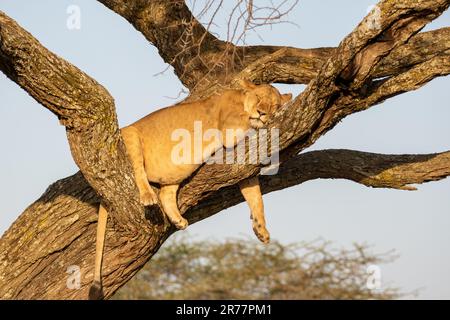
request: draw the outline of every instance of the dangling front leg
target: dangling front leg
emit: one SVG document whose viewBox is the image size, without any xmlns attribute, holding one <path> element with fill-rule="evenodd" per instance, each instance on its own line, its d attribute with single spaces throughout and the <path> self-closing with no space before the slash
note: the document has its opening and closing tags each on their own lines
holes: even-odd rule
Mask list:
<svg viewBox="0 0 450 320">
<path fill-rule="evenodd" d="M 241 192 L 250 208 L 252 220 L 253 228 L 255 234 L 261 242 L 265 243 L 269 243 L 270 239 L 270 235 L 266 228 L 266 226 L 263 201 L 258 178 L 257 176 L 241 181 L 239 185 Z"/>
</svg>

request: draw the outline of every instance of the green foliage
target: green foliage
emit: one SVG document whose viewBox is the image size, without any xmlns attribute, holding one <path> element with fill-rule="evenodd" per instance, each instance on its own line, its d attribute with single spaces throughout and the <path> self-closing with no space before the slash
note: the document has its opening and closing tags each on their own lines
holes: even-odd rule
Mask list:
<svg viewBox="0 0 450 320">
<path fill-rule="evenodd" d="M 231 239 L 222 243 L 210 241 L 195 241 L 182 237 L 174 237 L 166 243 L 148 264 L 125 286 L 115 294 L 114 299 L 392 299 L 399 296 L 397 289 L 387 288 L 372 291 L 367 288 L 366 283 L 369 276 L 366 271 L 368 265 L 384 263 L 393 259 L 392 253 L 381 255 L 368 254 L 367 246 L 356 245 L 350 250 L 337 250 L 332 248 L 328 242 L 318 241 L 288 245 L 283 245 L 276 241 L 264 246 L 258 242 L 238 239 Z"/>
</svg>

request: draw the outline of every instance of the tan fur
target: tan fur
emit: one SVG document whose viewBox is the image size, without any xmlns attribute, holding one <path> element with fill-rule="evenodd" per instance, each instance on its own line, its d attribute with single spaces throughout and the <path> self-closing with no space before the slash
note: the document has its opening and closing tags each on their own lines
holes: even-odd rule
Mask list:
<svg viewBox="0 0 450 320">
<path fill-rule="evenodd" d="M 94 278 L 93 283 L 89 291 L 89 300 L 99 300 L 103 298 L 102 283 L 101 274 L 102 260 L 104 245 L 105 236 L 108 213 L 106 209 L 100 204 L 98 215 L 98 219 L 96 241 L 96 246 L 95 265 Z"/>
<path fill-rule="evenodd" d="M 194 145 L 194 121 L 201 121 L 203 133 L 209 129 L 216 129 L 222 132 L 224 138 L 226 129 L 239 129 L 246 131 L 251 128 L 263 128 L 272 113 L 279 107 L 291 99 L 291 94 L 282 95 L 273 87 L 269 85 L 255 85 L 247 81 L 241 81 L 241 90 L 228 90 L 223 93 L 198 102 L 182 103 L 156 111 L 121 130 L 128 154 L 132 164 L 142 204 L 146 205 L 153 205 L 158 203 L 158 197 L 150 185 L 148 181 L 161 185 L 159 199 L 164 212 L 172 223 L 179 229 L 185 229 L 189 223 L 182 216 L 177 205 L 177 191 L 180 183 L 187 178 L 219 148 L 234 147 L 240 138 L 236 137 L 231 141 L 202 141 L 203 153 L 200 159 L 194 159 L 194 155 L 189 155 L 192 161 L 188 164 L 177 164 L 172 161 L 172 151 L 179 141 L 172 141 L 172 133 L 177 129 L 184 129 L 190 131 L 192 140 L 190 145 Z M 258 178 L 254 177 L 240 183 L 239 187 L 250 208 L 255 233 L 262 242 L 267 243 L 270 237 L 265 224 L 263 203 Z M 96 278 L 98 281 L 100 270 L 96 269 Z M 103 252 L 97 252 L 100 260 Z M 102 265 L 96 262 L 96 267 Z"/>
</svg>

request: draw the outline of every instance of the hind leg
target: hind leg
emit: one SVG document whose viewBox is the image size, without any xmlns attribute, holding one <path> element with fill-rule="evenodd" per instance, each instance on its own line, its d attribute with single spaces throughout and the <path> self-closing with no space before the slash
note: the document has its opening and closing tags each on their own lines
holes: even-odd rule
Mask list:
<svg viewBox="0 0 450 320">
<path fill-rule="evenodd" d="M 188 225 L 188 221 L 182 217 L 177 205 L 177 191 L 180 185 L 165 185 L 161 187 L 159 197 L 164 211 L 167 216 L 172 223 L 179 229 L 185 229 Z"/>
<path fill-rule="evenodd" d="M 124 140 L 129 158 L 132 164 L 136 182 L 140 195 L 140 200 L 142 204 L 146 206 L 153 205 L 158 203 L 158 199 L 156 194 L 149 184 L 146 172 L 144 166 L 144 158 L 142 148 L 142 143 L 139 135 L 139 131 L 135 128 L 131 126 L 121 129 L 121 133 Z"/>
</svg>

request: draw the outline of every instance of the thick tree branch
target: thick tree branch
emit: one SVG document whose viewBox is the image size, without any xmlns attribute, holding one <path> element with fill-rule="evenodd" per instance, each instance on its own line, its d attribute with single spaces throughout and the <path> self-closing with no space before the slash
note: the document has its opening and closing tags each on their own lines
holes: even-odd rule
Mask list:
<svg viewBox="0 0 450 320">
<path fill-rule="evenodd" d="M 388 155 L 348 150 L 322 150 L 309 152 L 295 156 L 280 165 L 280 169 L 277 175 L 260 177 L 261 188 L 264 194 L 280 190 L 317 179 L 344 179 L 353 181 L 369 187 L 382 188 L 390 188 L 404 190 L 416 190 L 410 184 L 421 184 L 426 182 L 442 180 L 450 175 L 450 151 L 436 154 L 420 155 Z M 222 189 L 191 209 L 186 213 L 191 223 L 202 220 L 223 210 L 244 201 L 236 185 Z"/>
<path fill-rule="evenodd" d="M 374 78 L 390 76 L 396 75 L 414 66 L 430 60 L 436 57 L 448 57 L 450 54 L 450 27 L 447 27 L 431 31 L 420 33 L 414 36 L 403 46 L 394 50 L 384 59 L 377 66 L 374 74 Z"/>
<path fill-rule="evenodd" d="M 308 50 L 288 47 L 255 46 L 246 48 L 248 53 L 253 59 L 247 58 L 247 62 L 253 61 L 247 65 L 245 70 L 242 72 L 242 76 L 256 83 L 277 83 L 300 84 L 308 84 L 312 79 L 316 77 L 319 70 L 336 49 L 334 48 L 321 48 Z M 392 76 L 407 70 L 413 66 L 427 61 L 438 56 L 447 58 L 450 54 L 450 27 L 447 27 L 427 32 L 421 33 L 414 36 L 404 45 L 394 50 L 377 65 L 373 73 L 373 78 Z"/>
<path fill-rule="evenodd" d="M 313 179 L 344 179 L 351 180 L 369 187 L 380 188 L 390 188 L 404 190 L 417 190 L 410 184 L 421 184 L 426 182 L 442 180 L 450 175 L 450 151 L 435 154 L 415 155 L 387 155 L 348 150 L 323 150 L 304 153 L 290 159 L 281 166 L 280 177 L 263 177 L 264 190 L 269 192 L 296 185 Z"/>
<path fill-rule="evenodd" d="M 38 102 L 58 116 L 61 124 L 65 125 L 68 139 L 74 160 L 89 182 L 105 200 L 105 204 L 113 208 L 115 218 L 123 222 L 123 226 L 132 227 L 127 221 L 134 219 L 144 221 L 143 214 L 143 208 L 133 198 L 120 200 L 114 195 L 118 192 L 129 195 L 137 194 L 132 171 L 127 159 L 124 146 L 120 139 L 114 101 L 106 89 L 80 70 L 43 47 L 33 36 L 23 29 L 13 20 L 0 11 L 0 68 L 10 79 L 18 84 Z M 132 213 L 141 212 L 143 217 Z"/>
<path fill-rule="evenodd" d="M 312 135 L 308 143 L 311 144 L 337 124 L 339 120 L 348 115 L 365 110 L 388 99 L 401 94 L 418 89 L 433 79 L 450 74 L 450 56 L 436 56 L 430 60 L 414 66 L 405 72 L 392 77 L 377 81 L 372 82 L 366 86 L 358 99 L 350 95 L 343 95 L 337 99 L 334 103 L 325 113 L 318 128 Z"/>
</svg>

